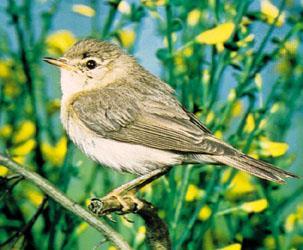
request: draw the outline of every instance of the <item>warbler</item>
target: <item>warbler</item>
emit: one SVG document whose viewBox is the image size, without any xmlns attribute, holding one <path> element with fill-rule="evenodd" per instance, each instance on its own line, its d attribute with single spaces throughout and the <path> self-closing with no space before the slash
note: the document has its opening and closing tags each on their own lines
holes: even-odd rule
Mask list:
<svg viewBox="0 0 303 250">
<path fill-rule="evenodd" d="M 48 57 L 44 58 L 45 61 L 59 67 L 61 71 L 61 87 L 62 91 L 61 112 L 61 121 L 69 137 L 84 153 L 94 160 L 113 169 L 139 175 L 147 174 L 155 170 L 161 170 L 165 171 L 172 166 L 188 163 L 198 163 L 227 165 L 261 178 L 283 184 L 285 177 L 297 177 L 296 175 L 246 155 L 225 142 L 213 136 L 210 130 L 192 113 L 185 110 L 174 95 L 174 90 L 167 84 L 138 64 L 135 58 L 127 54 L 117 45 L 109 42 L 92 39 L 86 39 L 78 42 L 74 45 L 61 57 L 57 59 Z"/>
</svg>

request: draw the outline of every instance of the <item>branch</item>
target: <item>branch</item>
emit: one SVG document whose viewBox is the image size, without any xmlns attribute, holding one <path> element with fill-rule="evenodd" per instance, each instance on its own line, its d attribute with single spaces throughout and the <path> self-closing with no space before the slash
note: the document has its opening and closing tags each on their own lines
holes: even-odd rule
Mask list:
<svg viewBox="0 0 303 250">
<path fill-rule="evenodd" d="M 131 250 L 131 249 L 127 242 L 115 231 L 108 225 L 101 222 L 98 218 L 88 211 L 67 197 L 60 191 L 54 187 L 51 183 L 36 173 L 31 171 L 27 169 L 1 154 L 0 155 L 0 163 L 12 171 L 17 173 L 21 175 L 39 187 L 40 189 L 66 209 L 75 215 L 78 216 L 104 235 L 107 239 L 116 245 L 119 249 L 124 250 Z"/>
<path fill-rule="evenodd" d="M 122 214 L 129 213 L 135 213 L 141 216 L 145 222 L 146 226 L 146 236 L 148 240 L 149 245 L 152 250 L 171 250 L 171 242 L 169 236 L 169 232 L 167 226 L 163 220 L 158 216 L 156 208 L 152 206 L 152 204 L 144 200 L 136 198 L 135 199 L 127 195 L 123 197 L 123 204 L 128 206 L 127 212 L 123 211 L 123 206 L 119 200 L 113 196 L 107 196 L 100 199 L 96 198 L 92 199 L 89 208 L 92 212 L 98 216 L 103 216 L 109 214 L 113 212 L 118 212 Z M 140 209 L 138 209 L 138 205 L 136 202 L 142 203 Z"/>
</svg>

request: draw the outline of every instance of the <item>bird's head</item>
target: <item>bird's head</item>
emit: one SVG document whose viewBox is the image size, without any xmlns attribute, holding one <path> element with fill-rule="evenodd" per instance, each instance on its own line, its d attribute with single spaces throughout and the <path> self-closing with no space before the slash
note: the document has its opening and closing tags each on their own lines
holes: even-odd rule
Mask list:
<svg viewBox="0 0 303 250">
<path fill-rule="evenodd" d="M 116 45 L 112 43 L 93 39 L 86 39 L 78 42 L 71 47 L 62 57 L 55 59 L 56 58 L 45 57 L 44 61 L 59 67 L 61 71 L 61 87 L 63 94 L 67 96 L 78 92 L 102 87 L 112 83 L 122 78 L 127 76 L 132 67 L 131 67 L 135 62 L 133 58 L 125 53 Z"/>
</svg>

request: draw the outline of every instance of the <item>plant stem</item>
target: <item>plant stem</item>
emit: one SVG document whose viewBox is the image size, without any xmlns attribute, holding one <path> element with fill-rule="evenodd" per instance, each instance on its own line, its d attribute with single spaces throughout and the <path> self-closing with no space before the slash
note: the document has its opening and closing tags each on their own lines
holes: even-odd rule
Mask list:
<svg viewBox="0 0 303 250">
<path fill-rule="evenodd" d="M 168 74 L 169 72 L 168 78 L 168 82 L 171 86 L 176 87 L 176 85 L 174 77 L 174 59 L 172 55 L 173 55 L 173 49 L 172 32 L 171 28 L 172 24 L 172 8 L 170 4 L 168 3 L 166 6 L 165 11 L 166 9 L 166 20 L 167 24 L 166 35 L 168 47 L 168 52 L 169 56 L 168 63 Z"/>
<path fill-rule="evenodd" d="M 0 163 L 8 168 L 13 171 L 23 176 L 30 181 L 39 187 L 46 194 L 57 202 L 62 206 L 73 214 L 79 217 L 85 221 L 97 230 L 102 233 L 105 237 L 116 245 L 119 249 L 124 250 L 131 250 L 131 249 L 127 242 L 116 232 L 108 225 L 102 222 L 95 216 L 67 197 L 60 191 L 54 187 L 51 183 L 36 173 L 31 171 L 16 163 L 2 154 L 0 154 Z"/>
</svg>

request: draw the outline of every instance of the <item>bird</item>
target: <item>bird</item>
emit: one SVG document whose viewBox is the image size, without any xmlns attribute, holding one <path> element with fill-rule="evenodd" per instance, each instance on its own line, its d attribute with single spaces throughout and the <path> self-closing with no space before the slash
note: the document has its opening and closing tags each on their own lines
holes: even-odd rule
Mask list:
<svg viewBox="0 0 303 250">
<path fill-rule="evenodd" d="M 61 88 L 62 92 L 60 118 L 67 134 L 76 145 L 88 156 L 96 162 L 116 170 L 150 178 L 165 172 L 173 166 L 185 164 L 204 164 L 227 165 L 264 179 L 278 183 L 285 183 L 285 178 L 298 176 L 263 161 L 255 159 L 243 153 L 229 144 L 215 137 L 207 127 L 192 113 L 187 111 L 179 102 L 172 87 L 140 65 L 134 57 L 128 54 L 115 43 L 88 38 L 77 42 L 60 58 L 45 57 L 44 61 L 59 67 L 61 72 Z"/>
</svg>

